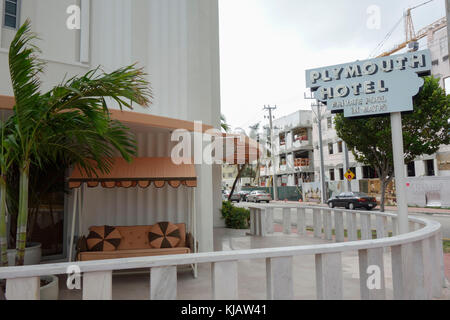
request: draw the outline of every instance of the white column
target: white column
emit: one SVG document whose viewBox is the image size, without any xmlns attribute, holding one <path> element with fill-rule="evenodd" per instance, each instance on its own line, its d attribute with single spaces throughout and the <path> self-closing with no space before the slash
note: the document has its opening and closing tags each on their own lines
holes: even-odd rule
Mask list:
<svg viewBox="0 0 450 320">
<path fill-rule="evenodd" d="M 343 212 L 341 211 L 336 211 L 334 212 L 335 220 L 335 226 L 336 242 L 343 242 L 345 241 L 344 222 Z"/>
<path fill-rule="evenodd" d="M 409 300 L 413 298 L 414 286 L 414 272 L 412 254 L 412 246 L 408 244 L 391 247 L 392 278 L 393 283 L 394 299 L 397 300 Z"/>
<path fill-rule="evenodd" d="M 442 257 L 443 259 L 442 240 L 440 234 L 430 238 L 430 259 L 432 274 L 432 293 L 434 298 L 442 298 L 442 290 L 445 284 L 445 276 L 444 271 L 441 267 Z"/>
<path fill-rule="evenodd" d="M 377 239 L 385 238 L 387 235 L 386 229 L 387 227 L 387 217 L 379 216 L 377 216 L 376 219 L 376 225 Z"/>
<path fill-rule="evenodd" d="M 386 300 L 385 285 L 385 276 L 384 271 L 383 248 L 378 248 L 376 249 L 359 250 L 359 259 L 360 281 L 361 300 Z"/>
<path fill-rule="evenodd" d="M 150 300 L 177 300 L 177 266 L 171 266 L 169 267 L 159 267 L 151 268 L 150 277 Z"/>
<path fill-rule="evenodd" d="M 331 241 L 332 239 L 332 220 L 331 211 L 326 211 L 324 210 L 323 212 L 324 226 L 325 240 L 327 240 Z"/>
<path fill-rule="evenodd" d="M 306 209 L 304 208 L 297 208 L 297 231 L 299 235 L 305 235 L 306 233 Z"/>
<path fill-rule="evenodd" d="M 398 216 L 399 233 L 402 234 L 408 233 L 408 210 L 405 180 L 404 164 L 404 146 L 403 142 L 402 119 L 401 112 L 391 113 L 392 140 L 393 144 L 393 151 L 395 175 L 396 193 L 397 198 Z"/>
<path fill-rule="evenodd" d="M 393 236 L 397 236 L 399 234 L 398 227 L 398 219 L 393 217 L 391 218 L 392 224 L 392 230 Z"/>
<path fill-rule="evenodd" d="M 6 300 L 40 300 L 40 277 L 31 277 L 29 278 L 24 278 L 8 279 L 6 283 Z"/>
<path fill-rule="evenodd" d="M 414 293 L 414 298 L 418 300 L 431 300 L 432 296 L 432 270 L 430 248 L 430 243 L 429 239 L 424 239 L 424 240 L 413 243 L 413 251 L 414 253 L 413 260 L 415 278 L 412 280 L 416 282 Z"/>
<path fill-rule="evenodd" d="M 357 222 L 356 215 L 354 212 L 348 211 L 346 212 L 347 226 L 347 235 L 349 240 L 352 241 L 357 241 Z"/>
<path fill-rule="evenodd" d="M 316 266 L 316 280 L 317 300 L 343 300 L 343 289 L 342 266 L 342 259 L 340 253 L 331 253 L 329 254 L 319 254 L 315 256 Z"/>
<path fill-rule="evenodd" d="M 322 238 L 322 210 L 317 209 L 313 209 L 313 219 L 314 233 L 314 237 L 318 238 Z"/>
<path fill-rule="evenodd" d="M 272 208 L 266 208 L 266 217 L 267 233 L 269 234 L 273 234 L 274 232 L 274 209 Z"/>
<path fill-rule="evenodd" d="M 256 215 L 255 211 L 257 211 L 253 208 L 250 208 L 250 234 L 254 236 L 256 235 Z"/>
<path fill-rule="evenodd" d="M 217 262 L 212 264 L 212 282 L 213 296 L 214 300 L 238 300 L 238 261 L 228 261 L 226 262 Z"/>
<path fill-rule="evenodd" d="M 282 257 L 278 258 L 270 258 L 266 259 L 267 287 L 267 300 L 293 300 L 294 296 L 293 289 L 293 257 Z"/>
<path fill-rule="evenodd" d="M 283 232 L 288 235 L 291 234 L 291 228 L 292 230 L 291 221 L 291 208 L 283 208 Z"/>
<path fill-rule="evenodd" d="M 259 209 L 257 212 L 257 213 L 259 217 L 259 223 L 260 235 L 261 237 L 265 237 L 267 234 L 267 223 L 266 210 L 264 209 Z"/>
<path fill-rule="evenodd" d="M 361 232 L 361 239 L 364 240 L 370 240 L 374 237 L 372 237 L 371 223 L 371 216 L 362 214 L 361 216 L 360 214 Z"/>
<path fill-rule="evenodd" d="M 87 272 L 83 274 L 83 291 L 82 296 L 83 300 L 112 300 L 112 271 L 101 271 L 97 272 Z"/>
</svg>

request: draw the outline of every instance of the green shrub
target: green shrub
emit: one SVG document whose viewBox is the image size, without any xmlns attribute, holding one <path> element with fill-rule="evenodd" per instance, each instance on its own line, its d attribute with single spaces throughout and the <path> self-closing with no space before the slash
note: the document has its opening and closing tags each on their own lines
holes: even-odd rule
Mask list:
<svg viewBox="0 0 450 320">
<path fill-rule="evenodd" d="M 250 211 L 244 208 L 240 208 L 236 207 L 230 202 L 224 200 L 223 205 L 221 212 L 222 212 L 222 217 L 225 221 L 226 227 L 234 229 L 249 229 Z"/>
</svg>

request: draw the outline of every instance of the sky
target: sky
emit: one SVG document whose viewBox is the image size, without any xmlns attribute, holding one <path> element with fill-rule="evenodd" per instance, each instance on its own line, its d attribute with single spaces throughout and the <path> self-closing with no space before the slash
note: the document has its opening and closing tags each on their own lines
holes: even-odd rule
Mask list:
<svg viewBox="0 0 450 320">
<path fill-rule="evenodd" d="M 300 110 L 310 109 L 311 101 L 303 98 L 307 91 L 305 85 L 305 70 L 313 68 L 332 65 L 370 58 L 374 50 L 397 23 L 398 26 L 384 46 L 374 53 L 387 51 L 405 40 L 404 28 L 402 19 L 403 13 L 407 8 L 426 2 L 427 0 L 273 0 L 219 0 L 220 29 L 221 81 L 221 107 L 228 124 L 248 131 L 250 126 L 260 122 L 265 125 L 263 106 L 268 105 L 277 106 L 274 116 L 278 118 Z M 416 31 L 445 16 L 445 0 L 432 0 L 434 1 L 412 11 L 413 19 Z M 425 48 L 422 41 L 420 50 Z"/>
</svg>

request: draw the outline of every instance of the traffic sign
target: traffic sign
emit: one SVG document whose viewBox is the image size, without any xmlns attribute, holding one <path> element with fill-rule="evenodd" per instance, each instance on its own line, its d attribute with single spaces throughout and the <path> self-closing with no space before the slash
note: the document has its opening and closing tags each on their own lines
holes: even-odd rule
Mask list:
<svg viewBox="0 0 450 320">
<path fill-rule="evenodd" d="M 345 175 L 346 179 L 351 182 L 351 181 L 355 179 L 356 176 L 355 175 L 351 170 L 348 170 Z"/>
</svg>

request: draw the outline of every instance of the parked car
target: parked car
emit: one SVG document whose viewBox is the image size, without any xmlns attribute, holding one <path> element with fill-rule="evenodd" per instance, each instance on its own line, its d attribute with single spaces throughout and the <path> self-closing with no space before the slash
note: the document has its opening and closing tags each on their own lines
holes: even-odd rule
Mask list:
<svg viewBox="0 0 450 320">
<path fill-rule="evenodd" d="M 267 193 L 263 191 L 252 191 L 247 197 L 247 201 L 249 202 L 253 202 L 257 203 L 264 202 L 270 203 L 272 200 L 271 194 Z"/>
<path fill-rule="evenodd" d="M 328 205 L 330 208 L 339 207 L 343 207 L 347 209 L 353 210 L 359 208 L 364 208 L 368 210 L 371 210 L 377 207 L 377 202 L 376 198 L 368 196 L 367 194 L 359 192 L 344 192 L 339 195 L 328 200 Z"/>
<path fill-rule="evenodd" d="M 231 197 L 230 201 L 233 202 L 240 202 L 241 200 L 241 196 L 238 192 L 234 192 Z"/>
<path fill-rule="evenodd" d="M 239 193 L 241 197 L 241 201 L 243 201 L 247 202 L 249 200 L 247 199 L 248 195 L 252 192 L 248 191 L 240 191 Z"/>
</svg>

